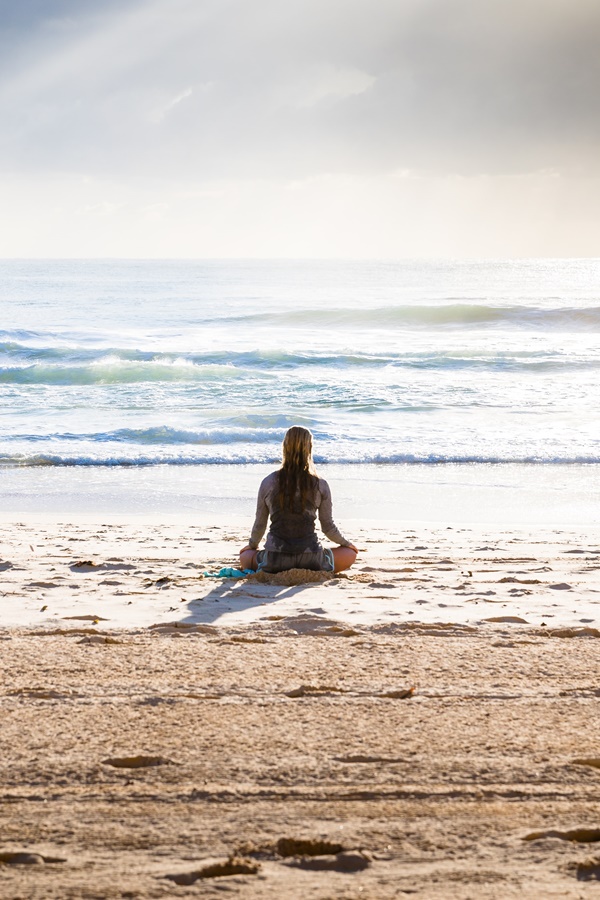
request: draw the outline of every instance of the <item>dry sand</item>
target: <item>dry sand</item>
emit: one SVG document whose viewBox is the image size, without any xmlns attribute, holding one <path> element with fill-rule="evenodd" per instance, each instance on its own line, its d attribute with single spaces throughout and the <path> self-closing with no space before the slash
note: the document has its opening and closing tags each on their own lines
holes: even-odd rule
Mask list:
<svg viewBox="0 0 600 900">
<path fill-rule="evenodd" d="M 600 896 L 600 600 L 598 535 L 568 530 L 533 534 L 438 528 L 366 530 L 357 540 L 365 549 L 351 574 L 319 584 L 265 584 L 256 579 L 220 582 L 199 575 L 231 563 L 246 534 L 218 527 L 23 523 L 2 526 L 0 570 L 2 701 L 0 895 L 4 898 L 67 898 L 235 896 L 277 898 L 479 898 Z"/>
</svg>

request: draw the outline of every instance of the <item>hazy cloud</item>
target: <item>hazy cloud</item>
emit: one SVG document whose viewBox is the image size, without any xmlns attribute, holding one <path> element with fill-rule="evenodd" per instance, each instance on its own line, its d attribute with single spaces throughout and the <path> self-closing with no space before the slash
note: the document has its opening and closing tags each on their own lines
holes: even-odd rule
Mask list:
<svg viewBox="0 0 600 900">
<path fill-rule="evenodd" d="M 600 190 L 600 2 L 594 0 L 116 0 L 0 0 L 0 255 L 343 256 L 597 254 L 597 212 Z"/>
<path fill-rule="evenodd" d="M 378 173 L 405 169 L 438 173 L 517 173 L 551 168 L 582 173 L 597 170 L 600 158 L 600 4 L 595 0 L 293 0 L 162 0 L 103 4 L 101 15 L 93 2 L 30 2 L 0 6 L 4 47 L 9 35 L 11 48 L 0 67 L 0 164 L 5 171 L 36 171 L 206 179 L 248 177 L 300 178 L 326 173 Z"/>
</svg>

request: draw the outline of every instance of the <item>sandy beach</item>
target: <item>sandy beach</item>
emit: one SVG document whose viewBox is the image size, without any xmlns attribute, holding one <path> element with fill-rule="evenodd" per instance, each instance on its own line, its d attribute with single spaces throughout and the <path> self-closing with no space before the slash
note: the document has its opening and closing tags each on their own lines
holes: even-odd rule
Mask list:
<svg viewBox="0 0 600 900">
<path fill-rule="evenodd" d="M 534 529 L 391 525 L 354 531 L 362 551 L 355 568 L 343 576 L 306 584 L 303 576 L 222 580 L 202 576 L 234 562 L 248 523 L 239 526 L 24 521 L 2 525 L 0 584 L 2 607 L 2 830 L 0 896 L 14 898 L 214 896 L 349 898 L 426 897 L 594 897 L 600 866 L 598 718 L 600 536 L 596 528 Z"/>
</svg>

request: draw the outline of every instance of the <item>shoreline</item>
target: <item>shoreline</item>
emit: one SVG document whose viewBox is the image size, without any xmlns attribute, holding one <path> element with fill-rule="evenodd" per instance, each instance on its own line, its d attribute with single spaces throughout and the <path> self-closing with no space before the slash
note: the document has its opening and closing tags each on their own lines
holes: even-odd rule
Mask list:
<svg viewBox="0 0 600 900">
<path fill-rule="evenodd" d="M 501 528 L 600 527 L 600 481 L 597 466 L 568 464 L 453 464 L 382 464 L 320 465 L 317 471 L 329 482 L 334 500 L 334 517 L 342 529 L 348 530 L 347 523 L 378 523 L 394 529 L 402 524 Z M 0 469 L 2 507 L 0 522 L 43 520 L 68 521 L 86 518 L 89 522 L 119 520 L 154 523 L 164 521 L 201 522 L 246 520 L 250 529 L 260 480 L 276 467 L 257 463 L 240 465 L 157 466 L 148 468 L 60 467 Z"/>
</svg>

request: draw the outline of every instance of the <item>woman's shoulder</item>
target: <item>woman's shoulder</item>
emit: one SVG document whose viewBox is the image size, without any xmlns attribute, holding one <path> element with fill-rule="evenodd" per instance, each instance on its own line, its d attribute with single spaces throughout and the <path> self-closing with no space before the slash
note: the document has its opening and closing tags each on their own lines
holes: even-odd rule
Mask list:
<svg viewBox="0 0 600 900">
<path fill-rule="evenodd" d="M 267 491 L 273 488 L 277 484 L 278 474 L 278 469 L 265 477 L 261 483 L 261 490 L 265 490 Z"/>
<path fill-rule="evenodd" d="M 330 489 L 328 483 L 323 477 L 317 476 L 317 487 L 322 497 L 326 497 L 330 495 Z"/>
</svg>

